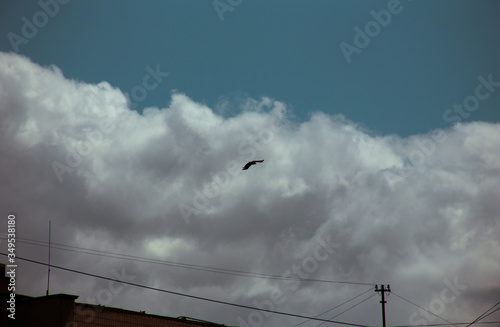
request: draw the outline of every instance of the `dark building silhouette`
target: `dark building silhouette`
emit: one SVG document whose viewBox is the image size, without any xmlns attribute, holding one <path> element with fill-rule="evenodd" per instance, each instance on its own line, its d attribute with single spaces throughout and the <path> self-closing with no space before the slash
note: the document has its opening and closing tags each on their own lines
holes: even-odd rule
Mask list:
<svg viewBox="0 0 500 327">
<path fill-rule="evenodd" d="M 141 326 L 146 327 L 225 327 L 225 325 L 184 317 L 177 318 L 148 314 L 143 311 L 139 312 L 98 305 L 80 303 L 74 302 L 79 296 L 67 294 L 58 294 L 36 297 L 15 294 L 15 320 L 8 317 L 10 313 L 8 310 L 10 294 L 8 287 L 11 278 L 5 275 L 5 265 L 0 263 L 0 296 L 2 316 L 0 320 L 0 326 L 41 327 L 135 327 Z"/>
</svg>

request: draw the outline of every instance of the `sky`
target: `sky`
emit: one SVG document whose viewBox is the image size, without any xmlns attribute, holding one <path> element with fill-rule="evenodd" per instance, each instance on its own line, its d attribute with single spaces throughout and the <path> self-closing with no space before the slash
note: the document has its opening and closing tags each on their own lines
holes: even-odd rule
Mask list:
<svg viewBox="0 0 500 327">
<path fill-rule="evenodd" d="M 386 309 L 388 326 L 470 322 L 500 301 L 500 231 L 498 203 L 500 199 L 500 45 L 494 37 L 500 29 L 497 1 L 250 1 L 242 0 L 188 1 L 114 1 L 44 0 L 37 2 L 0 1 L 0 163 L 1 253 L 7 253 L 7 216 L 16 215 L 16 256 L 44 263 L 48 263 L 48 229 L 51 222 L 51 265 L 166 290 L 230 303 L 367 326 L 381 326 L 380 298 L 372 287 L 391 284 Z M 78 301 L 170 316 L 187 316 L 233 326 L 317 326 L 321 322 L 164 293 L 52 268 L 49 293 L 79 294 Z M 46 294 L 47 267 L 18 259 L 17 293 L 35 296 Z M 247 161 L 265 159 L 245 172 L 240 169 Z M 500 312 L 495 312 L 483 321 L 500 321 Z"/>
</svg>

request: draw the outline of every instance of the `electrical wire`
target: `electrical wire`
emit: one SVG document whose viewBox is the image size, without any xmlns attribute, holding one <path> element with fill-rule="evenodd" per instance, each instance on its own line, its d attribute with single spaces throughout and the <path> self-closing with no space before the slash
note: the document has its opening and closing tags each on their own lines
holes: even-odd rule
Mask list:
<svg viewBox="0 0 500 327">
<path fill-rule="evenodd" d="M 420 327 L 424 326 L 426 327 L 441 326 L 460 325 L 468 325 L 471 323 L 469 322 L 464 322 L 466 323 L 461 323 L 443 324 L 436 324 L 418 325 L 400 325 L 390 326 L 393 327 Z M 477 322 L 474 324 L 499 324 L 500 322 L 500 321 L 492 321 L 488 322 Z"/>
<path fill-rule="evenodd" d="M 237 276 L 275 280 L 291 280 L 307 282 L 314 282 L 331 283 L 357 285 L 375 285 L 372 283 L 356 282 L 329 280 L 317 279 L 299 278 L 287 276 L 280 276 L 276 275 L 252 272 L 248 272 L 237 270 L 198 265 L 182 263 L 165 260 L 161 260 L 130 255 L 126 255 L 113 252 L 103 251 L 55 243 L 51 243 L 51 248 L 60 250 L 93 255 L 140 262 L 151 263 L 175 267 L 201 271 Z M 19 238 L 15 240 L 19 243 L 23 243 L 38 246 L 48 247 L 47 242 L 23 238 Z"/>
<path fill-rule="evenodd" d="M 329 321 L 330 321 L 335 318 L 348 311 L 355 307 L 377 295 L 378 294 L 372 294 L 372 295 L 358 303 L 352 306 L 336 315 L 330 318 Z M 316 327 L 317 327 L 325 323 L 326 322 L 321 322 L 321 323 L 315 326 Z"/>
<path fill-rule="evenodd" d="M 500 310 L 500 307 L 498 308 L 486 315 L 481 318 L 482 319 L 483 319 L 497 311 Z M 477 323 L 476 321 L 475 323 Z"/>
<path fill-rule="evenodd" d="M 500 307 L 486 315 L 487 312 L 491 310 L 500 303 L 500 301 L 498 302 L 482 314 L 473 321 L 468 325 L 465 327 L 468 327 L 480 320 L 486 317 L 499 310 L 500 308 Z"/>
<path fill-rule="evenodd" d="M 362 327 L 371 327 L 371 326 L 328 320 L 312 317 L 266 309 L 239 304 L 207 298 L 178 292 L 165 290 L 158 288 L 142 285 L 135 283 L 120 280 L 80 271 L 59 266 L 51 265 L 51 268 L 54 268 L 83 275 L 115 282 L 156 291 L 205 301 L 237 307 L 272 313 L 305 319 L 328 322 L 333 323 L 351 326 Z M 48 264 L 34 260 L 29 259 L 16 256 L 17 259 L 41 265 L 48 266 Z M 6 253 L 0 253 L 0 255 L 8 256 Z"/>
<path fill-rule="evenodd" d="M 371 287 L 371 288 L 356 296 L 334 307 L 326 311 L 315 316 L 316 317 L 322 316 L 322 315 L 327 313 L 357 298 L 361 296 L 374 289 L 374 287 Z M 308 321 L 304 321 L 292 327 L 296 327 L 301 325 L 307 322 Z"/>
<path fill-rule="evenodd" d="M 478 320 L 482 319 L 490 315 L 499 310 L 500 310 L 500 307 L 486 315 L 485 315 L 489 310 L 493 309 L 496 305 L 500 304 L 500 302 L 496 303 L 496 304 L 481 315 L 472 322 L 468 322 L 454 323 L 450 322 L 439 316 L 433 313 L 406 299 L 397 294 L 392 291 L 392 294 L 416 306 L 421 309 L 434 315 L 439 318 L 448 322 L 448 324 L 428 324 L 424 325 L 427 327 L 438 326 L 447 326 L 454 325 L 452 326 L 464 325 L 468 325 L 465 327 L 469 327 L 473 324 L 499 324 L 500 322 L 500 321 L 478 322 Z M 396 326 L 391 326 L 394 327 L 419 327 L 423 325 L 398 325 Z"/>
<path fill-rule="evenodd" d="M 393 294 L 398 297 L 411 304 L 418 307 L 419 308 L 445 321 L 451 325 L 458 327 L 458 326 L 445 319 L 426 309 L 416 304 L 411 301 L 406 299 L 392 291 L 392 295 Z"/>
</svg>

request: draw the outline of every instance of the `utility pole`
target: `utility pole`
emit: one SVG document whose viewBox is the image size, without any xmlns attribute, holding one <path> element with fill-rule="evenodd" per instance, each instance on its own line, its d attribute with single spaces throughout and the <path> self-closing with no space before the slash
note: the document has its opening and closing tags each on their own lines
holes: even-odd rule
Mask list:
<svg viewBox="0 0 500 327">
<path fill-rule="evenodd" d="M 386 289 L 385 287 L 384 289 L 384 285 L 380 285 L 380 289 L 378 285 L 376 285 L 375 288 L 375 292 L 381 292 L 382 299 L 381 299 L 380 303 L 382 303 L 382 311 L 383 327 L 386 327 L 385 310 L 385 303 L 387 303 L 387 301 L 385 301 L 385 292 L 391 293 L 390 286 L 391 285 L 387 285 Z"/>
</svg>

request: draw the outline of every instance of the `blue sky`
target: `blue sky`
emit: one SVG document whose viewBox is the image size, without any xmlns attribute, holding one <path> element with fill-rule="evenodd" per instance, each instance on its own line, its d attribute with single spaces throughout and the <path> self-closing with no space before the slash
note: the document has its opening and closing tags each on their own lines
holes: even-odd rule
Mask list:
<svg viewBox="0 0 500 327">
<path fill-rule="evenodd" d="M 367 23 L 374 20 L 371 11 L 387 10 L 392 1 L 252 1 L 244 0 L 219 16 L 212 1 L 118 1 L 72 0 L 60 7 L 27 43 L 18 44 L 18 52 L 43 65 L 54 64 L 62 70 L 66 77 L 90 83 L 105 81 L 127 93 L 142 82 L 147 66 L 157 67 L 170 75 L 140 103 L 138 110 L 148 106 L 167 107 L 173 88 L 212 108 L 223 98 L 234 104 L 246 96 L 257 98 L 267 96 L 284 102 L 293 109 L 298 121 L 308 120 L 311 112 L 320 111 L 330 114 L 339 114 L 380 134 L 396 134 L 405 136 L 451 125 L 443 119 L 443 113 L 474 92 L 479 75 L 493 74 L 493 80 L 500 80 L 500 44 L 495 37 L 500 28 L 498 1 L 401 1 L 391 19 L 359 54 L 353 54 L 349 64 L 339 46 L 342 41 L 354 46 L 355 26 L 364 30 Z M 4 34 L 0 42 L 0 50 L 6 52 L 14 50 L 7 34 L 12 33 L 22 36 L 23 16 L 33 23 L 33 16 L 43 9 L 37 2 L 12 2 L 2 1 L 0 28 Z M 496 94 L 481 104 L 465 121 L 499 121 L 500 96 Z M 223 115 L 235 115 L 239 110 L 235 104 Z"/>
</svg>

